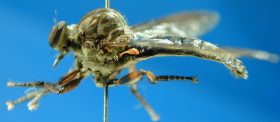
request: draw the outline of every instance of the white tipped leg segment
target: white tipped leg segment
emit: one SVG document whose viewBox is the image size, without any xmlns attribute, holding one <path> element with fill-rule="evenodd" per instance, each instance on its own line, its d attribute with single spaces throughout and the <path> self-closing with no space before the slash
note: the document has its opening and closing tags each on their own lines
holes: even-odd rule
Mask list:
<svg viewBox="0 0 280 122">
<path fill-rule="evenodd" d="M 48 92 L 48 90 L 46 89 L 42 89 L 42 90 L 29 93 L 28 94 L 13 101 L 8 101 L 6 102 L 7 108 L 8 111 L 13 110 L 15 107 L 15 105 L 21 103 L 30 99 L 32 100 L 28 103 L 28 109 L 32 111 L 33 110 L 35 110 L 38 106 L 38 102 L 42 96 Z"/>
<path fill-rule="evenodd" d="M 69 73 L 64 77 L 56 83 L 52 83 L 40 81 L 30 82 L 17 82 L 9 81 L 7 84 L 8 87 L 32 87 L 41 88 L 39 89 L 41 90 L 28 93 L 24 96 L 17 99 L 13 101 L 6 101 L 7 109 L 10 110 L 14 109 L 15 105 L 21 103 L 25 101 L 30 100 L 30 101 L 28 104 L 28 109 L 31 111 L 33 111 L 37 109 L 38 107 L 39 100 L 45 95 L 50 92 L 60 94 L 65 93 L 73 89 L 77 86 L 78 86 L 80 82 L 83 78 L 84 77 L 81 73 L 80 70 L 73 70 L 73 71 Z"/>
</svg>

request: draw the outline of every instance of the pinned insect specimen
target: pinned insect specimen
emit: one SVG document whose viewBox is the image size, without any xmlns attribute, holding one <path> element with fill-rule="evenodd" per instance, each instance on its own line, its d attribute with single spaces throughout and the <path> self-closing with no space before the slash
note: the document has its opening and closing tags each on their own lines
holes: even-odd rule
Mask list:
<svg viewBox="0 0 280 122">
<path fill-rule="evenodd" d="M 193 82 L 197 82 L 197 77 L 191 76 L 181 76 L 165 75 L 159 76 L 154 74 L 150 71 L 142 70 L 136 70 L 134 65 L 140 61 L 159 56 L 191 56 L 218 62 L 226 66 L 234 76 L 241 78 L 247 79 L 248 75 L 245 67 L 238 57 L 243 56 L 247 56 L 273 62 L 278 62 L 278 56 L 264 51 L 236 48 L 220 48 L 208 42 L 196 38 L 212 28 L 217 23 L 218 15 L 213 12 L 202 12 L 182 13 L 130 27 L 129 27 L 121 14 L 113 9 L 109 8 L 109 0 L 105 0 L 106 4 L 105 8 L 94 10 L 84 16 L 81 20 L 79 24 L 66 25 L 66 21 L 61 21 L 54 25 L 49 36 L 49 43 L 51 47 L 60 52 L 53 65 L 55 67 L 65 55 L 72 51 L 75 57 L 75 65 L 68 73 L 55 83 L 39 81 L 33 82 L 15 82 L 11 81 L 6 84 L 10 87 L 33 87 L 40 88 L 40 90 L 32 92 L 16 100 L 7 102 L 8 110 L 13 109 L 15 105 L 27 100 L 31 100 L 28 104 L 28 109 L 32 111 L 38 107 L 39 100 L 45 95 L 49 93 L 63 94 L 68 92 L 78 86 L 82 79 L 92 74 L 98 87 L 104 87 L 104 122 L 108 122 L 108 88 L 113 86 L 126 85 L 130 87 L 133 95 L 139 100 L 147 111 L 153 121 L 159 120 L 159 116 L 154 111 L 150 105 L 145 101 L 142 95 L 138 92 L 137 83 L 141 80 L 143 76 L 147 76 L 148 80 L 151 84 L 156 84 L 164 81 L 189 80 Z M 129 67 L 129 73 L 118 80 L 116 76 L 124 69 Z"/>
</svg>

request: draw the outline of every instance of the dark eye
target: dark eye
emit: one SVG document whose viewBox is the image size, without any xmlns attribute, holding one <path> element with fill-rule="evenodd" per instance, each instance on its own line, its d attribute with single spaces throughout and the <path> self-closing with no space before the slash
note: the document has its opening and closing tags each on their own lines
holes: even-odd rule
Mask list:
<svg viewBox="0 0 280 122">
<path fill-rule="evenodd" d="M 54 25 L 49 35 L 49 43 L 51 47 L 57 50 L 61 50 L 64 46 L 66 46 L 68 38 L 67 29 L 66 23 L 63 21 L 58 22 L 56 25 Z"/>
</svg>

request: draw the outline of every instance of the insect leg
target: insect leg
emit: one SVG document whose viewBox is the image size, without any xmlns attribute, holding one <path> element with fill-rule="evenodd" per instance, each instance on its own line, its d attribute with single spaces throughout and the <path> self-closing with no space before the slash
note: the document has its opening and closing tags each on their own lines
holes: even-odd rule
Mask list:
<svg viewBox="0 0 280 122">
<path fill-rule="evenodd" d="M 138 71 L 134 71 L 130 73 L 119 79 L 115 79 L 111 80 L 108 82 L 109 86 L 120 85 L 131 85 L 136 83 L 140 81 L 144 75 L 146 75 L 150 83 L 155 84 L 159 82 L 160 81 L 165 81 L 180 80 L 187 81 L 185 80 L 190 80 L 194 83 L 196 83 L 198 81 L 197 77 L 193 76 L 185 76 L 167 75 L 157 76 L 152 73 L 151 71 L 140 70 Z"/>
<path fill-rule="evenodd" d="M 137 84 L 132 84 L 131 87 L 131 91 L 133 95 L 137 98 L 144 107 L 153 121 L 157 121 L 161 118 L 160 117 L 153 109 L 145 99 L 139 92 L 137 88 Z"/>
<path fill-rule="evenodd" d="M 170 76 L 166 75 L 162 76 L 155 76 L 152 72 L 143 70 L 137 71 L 134 65 L 131 65 L 129 68 L 129 74 L 123 77 L 118 80 L 118 79 L 111 80 L 109 83 L 110 86 L 117 85 L 122 85 L 126 84 L 131 86 L 131 91 L 135 97 L 139 100 L 146 110 L 150 116 L 153 121 L 155 121 L 159 120 L 159 116 L 155 113 L 151 106 L 146 102 L 144 98 L 139 92 L 137 88 L 137 84 L 145 74 L 150 82 L 150 83 L 154 84 L 158 82 L 159 81 L 178 80 L 191 80 L 196 83 L 197 79 L 196 77 L 174 76 Z"/>
<path fill-rule="evenodd" d="M 28 82 L 17 82 L 9 81 L 7 84 L 8 87 L 17 87 L 15 86 L 24 87 L 40 87 L 38 88 L 43 87 L 45 86 L 43 85 L 47 82 L 40 81 Z"/>
<path fill-rule="evenodd" d="M 44 82 L 40 81 L 24 83 L 12 82 L 12 81 L 7 83 L 8 87 L 18 87 L 16 86 L 25 87 L 37 87 L 42 88 L 38 91 L 35 91 L 27 93 L 25 96 L 21 97 L 18 99 L 13 101 L 9 101 L 6 103 L 8 107 L 8 110 L 12 110 L 14 108 L 15 104 L 17 104 L 25 101 L 31 99 L 31 100 L 28 104 L 28 109 L 32 111 L 33 110 L 34 110 L 38 107 L 38 103 L 41 98 L 41 97 L 50 92 L 56 93 L 59 94 L 65 93 L 75 88 L 80 82 L 83 78 L 82 72 L 79 70 L 75 70 L 69 73 L 64 77 L 56 83 L 54 84 L 48 82 Z"/>
<path fill-rule="evenodd" d="M 137 86 L 137 84 L 133 84 L 131 85 L 130 86 L 132 94 L 136 97 L 136 98 L 143 106 L 148 113 L 152 120 L 154 121 L 158 121 L 160 118 L 160 117 L 153 109 L 145 99 L 139 92 Z M 129 73 L 134 72 L 136 72 L 137 71 L 135 65 L 130 65 L 129 68 Z M 131 79 L 133 79 L 132 76 Z"/>
</svg>

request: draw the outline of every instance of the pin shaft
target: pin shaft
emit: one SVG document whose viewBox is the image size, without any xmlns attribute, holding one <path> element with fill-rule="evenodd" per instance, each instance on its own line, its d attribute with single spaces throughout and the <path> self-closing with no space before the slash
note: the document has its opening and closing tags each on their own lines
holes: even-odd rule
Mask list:
<svg viewBox="0 0 280 122">
<path fill-rule="evenodd" d="M 110 8 L 110 0 L 105 0 L 105 8 Z"/>
</svg>

